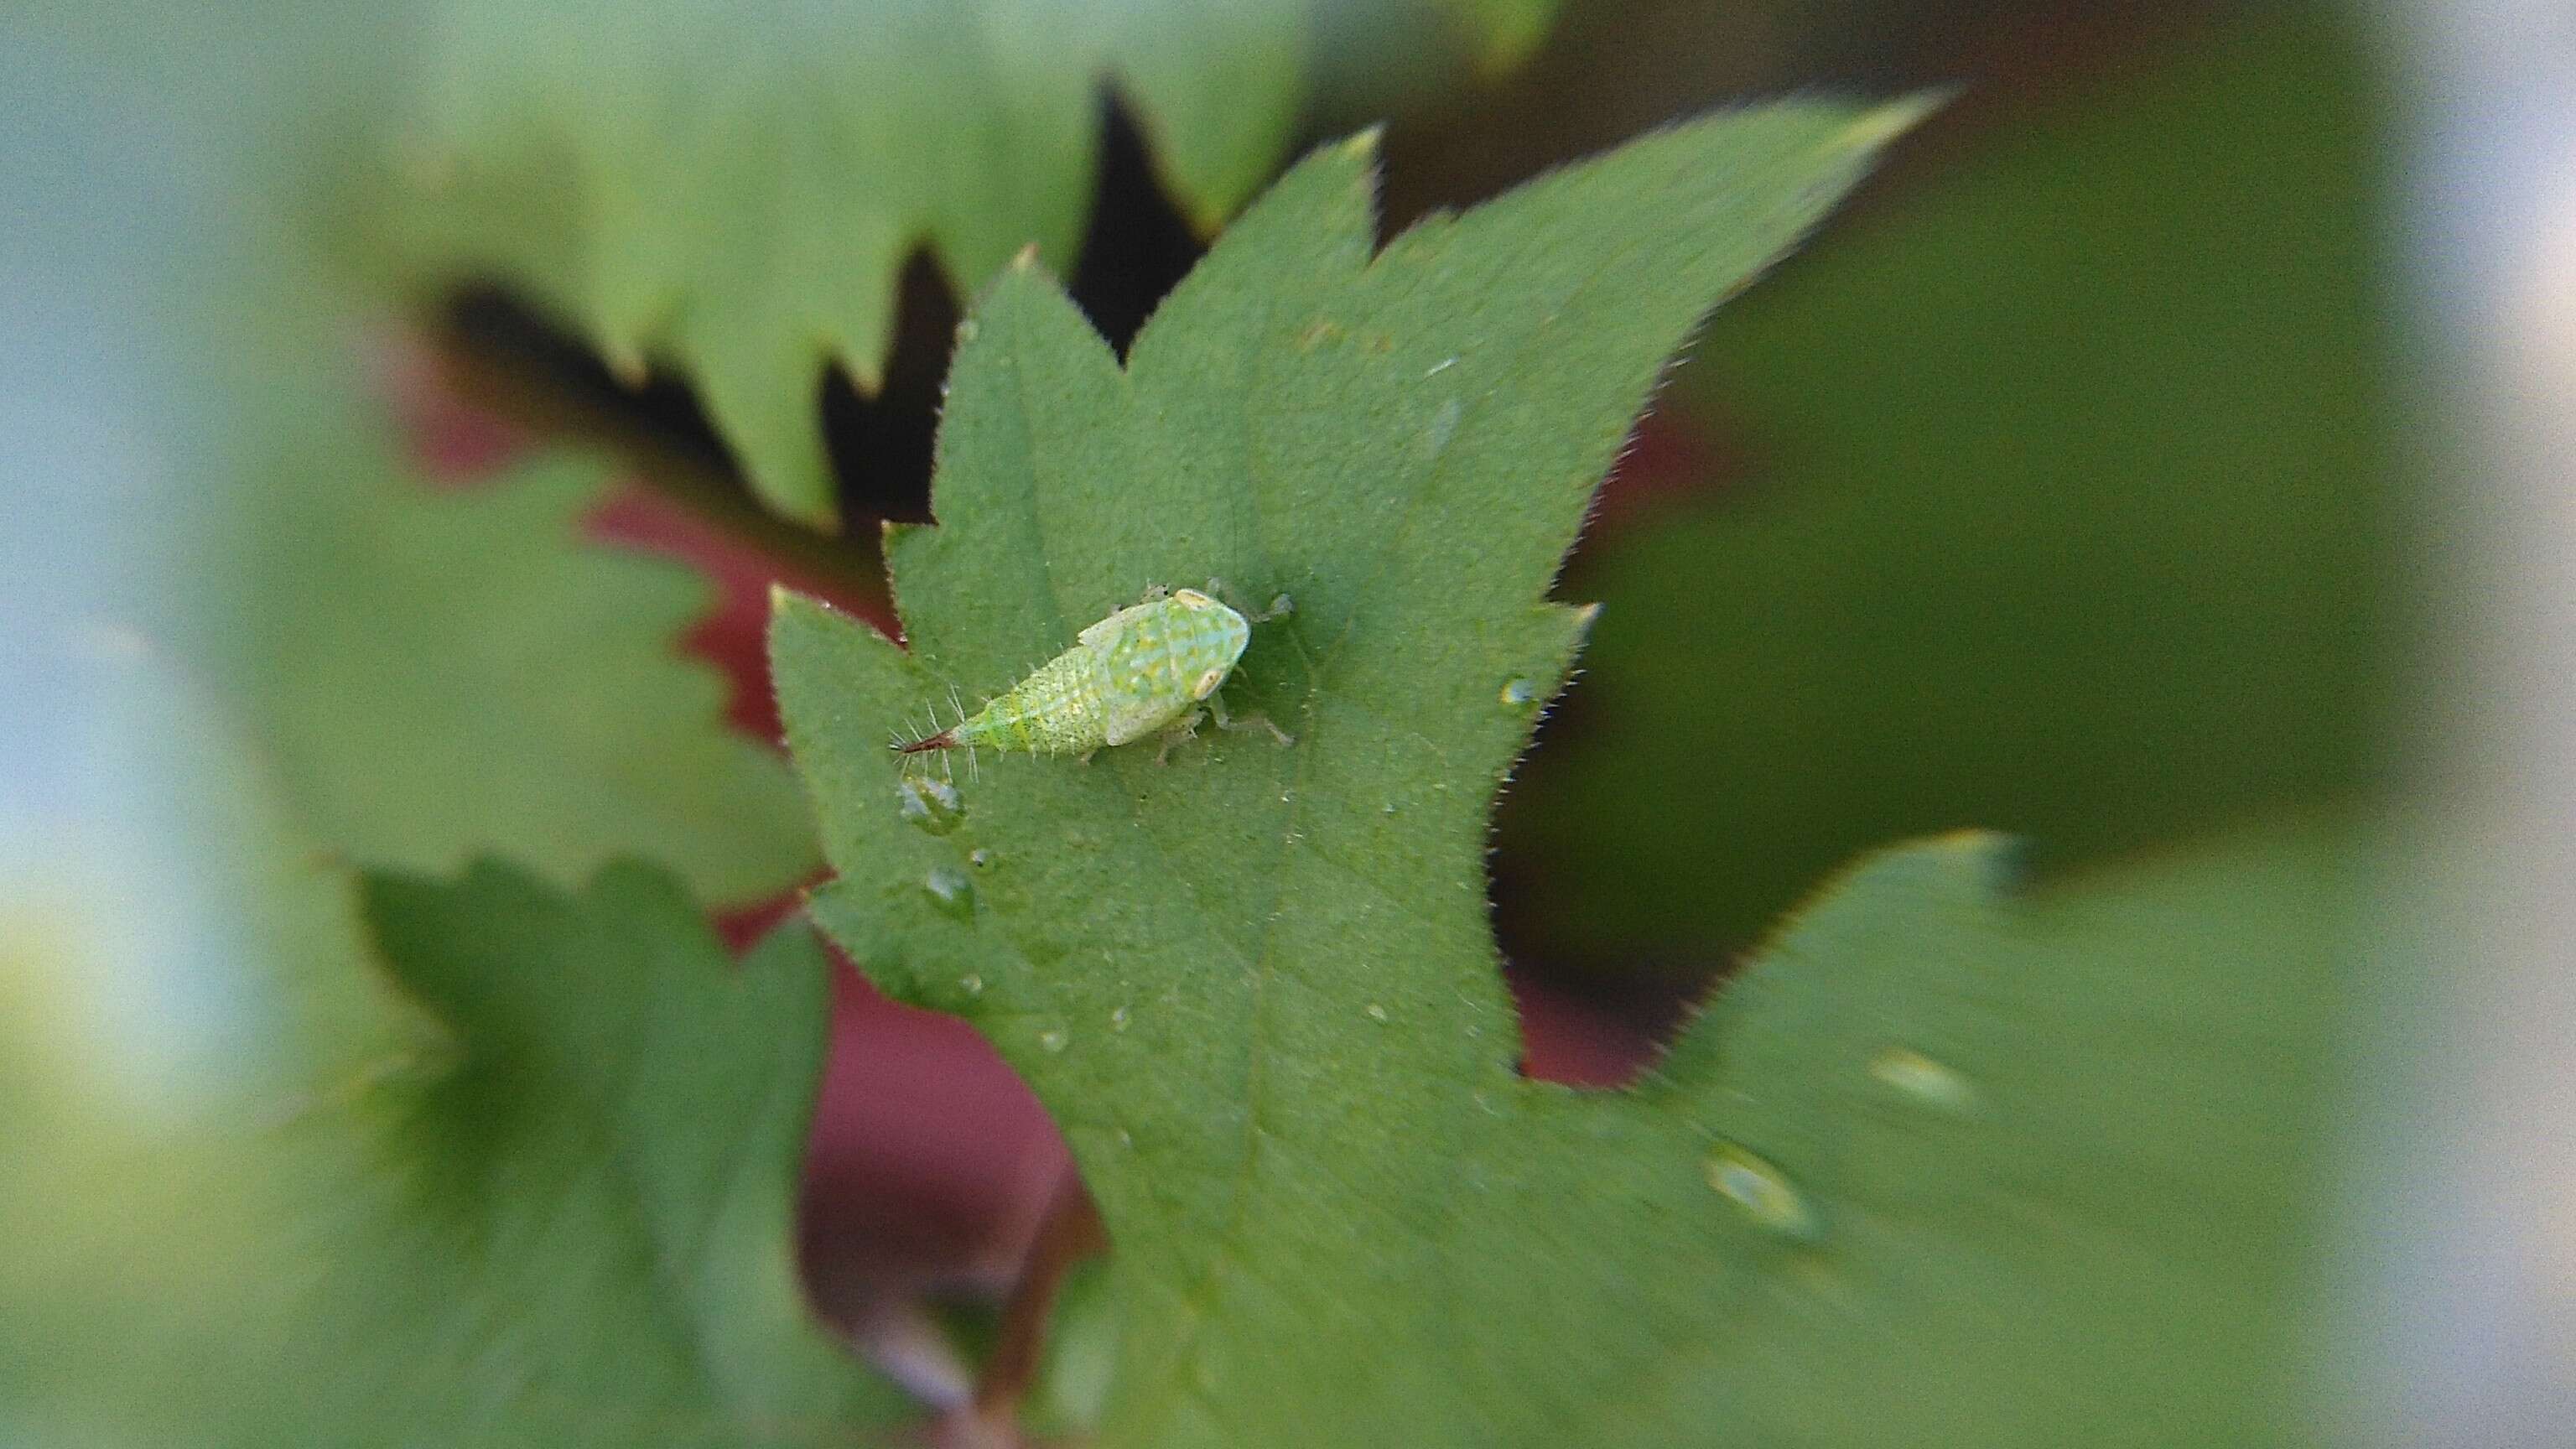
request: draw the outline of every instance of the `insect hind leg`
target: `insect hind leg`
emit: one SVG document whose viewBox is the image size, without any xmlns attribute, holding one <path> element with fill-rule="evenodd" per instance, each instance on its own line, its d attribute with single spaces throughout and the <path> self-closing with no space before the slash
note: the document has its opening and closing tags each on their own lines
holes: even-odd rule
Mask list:
<svg viewBox="0 0 2576 1449">
<path fill-rule="evenodd" d="M 1221 693 L 1209 696 L 1208 704 L 1218 729 L 1231 732 L 1258 728 L 1267 730 L 1279 746 L 1286 748 L 1295 745 L 1295 737 L 1284 731 L 1264 714 L 1256 712 L 1239 717 L 1232 716 L 1224 706 Z"/>
<path fill-rule="evenodd" d="M 1207 715 L 1204 710 L 1194 708 L 1163 730 L 1156 760 L 1157 765 L 1168 765 L 1171 751 L 1179 743 L 1196 738 L 1197 725 Z"/>
</svg>

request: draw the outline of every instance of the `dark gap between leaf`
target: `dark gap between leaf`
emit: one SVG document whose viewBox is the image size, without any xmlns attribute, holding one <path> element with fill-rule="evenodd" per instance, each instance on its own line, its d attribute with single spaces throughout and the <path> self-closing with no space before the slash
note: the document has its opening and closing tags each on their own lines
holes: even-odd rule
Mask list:
<svg viewBox="0 0 2576 1449">
<path fill-rule="evenodd" d="M 505 378 L 528 404 L 512 410 L 540 423 L 636 441 L 716 476 L 748 498 L 738 462 L 713 426 L 689 378 L 657 370 L 638 385 L 619 379 L 581 339 L 503 286 L 477 280 L 450 294 L 437 326 L 443 345 L 482 372 Z M 899 280 L 897 317 L 882 386 L 873 397 L 861 393 L 846 370 L 834 365 L 818 377 L 816 402 L 838 500 L 846 518 L 927 521 L 939 404 L 963 307 L 926 248 L 910 256 Z M 1155 176 L 1140 128 L 1115 97 L 1103 96 L 1098 179 L 1082 248 L 1067 290 L 1121 355 L 1160 301 L 1193 267 L 1205 249 Z"/>
<path fill-rule="evenodd" d="M 721 586 L 756 575 L 760 593 L 775 578 L 884 624 L 887 585 L 873 530 L 836 538 L 779 517 L 753 498 L 690 388 L 677 379 L 654 378 L 635 388 L 617 380 L 588 348 L 501 288 L 477 284 L 454 292 L 431 335 L 441 387 L 453 390 L 457 402 L 537 441 L 568 438 L 609 449 L 644 485 L 682 511 L 648 538 L 711 574 Z"/>
<path fill-rule="evenodd" d="M 1631 1085 L 1668 1047 L 1701 1002 L 1723 986 L 1716 978 L 1685 979 L 1680 973 L 1623 975 L 1609 972 L 1535 972 L 1512 963 L 1504 970 L 1523 1034 L 1522 1075 L 1535 1079 L 1584 1088 L 1616 1088 Z"/>
<path fill-rule="evenodd" d="M 1730 974 L 1735 963 L 1716 953 L 1706 960 L 1651 962 L 1585 959 L 1544 951 L 1534 944 L 1551 936 L 1531 914 L 1542 894 L 1525 887 L 1549 865 L 1538 851 L 1498 849 L 1487 861 L 1492 924 L 1519 1019 L 1525 1076 L 1577 1086 L 1624 1086 L 1662 1051 L 1694 1006 Z M 1579 679 L 1540 721 L 1532 747 L 1516 768 L 1516 777 L 1544 767 L 1550 738 L 1584 734 L 1589 724 Z M 1506 845 L 1522 834 L 1511 829 L 1512 793 L 1508 786 L 1497 808 L 1496 840 Z"/>
<path fill-rule="evenodd" d="M 1126 107 L 1113 95 L 1104 95 L 1095 199 L 1068 291 L 1121 358 L 1161 300 L 1193 269 L 1205 248 L 1155 176 L 1142 132 Z"/>
<path fill-rule="evenodd" d="M 682 380 L 656 372 L 639 387 L 621 382 L 587 345 L 497 284 L 475 281 L 451 292 L 439 322 L 440 341 L 478 370 L 510 378 L 521 390 L 544 395 L 529 411 L 541 421 L 578 429 L 603 429 L 634 437 L 740 482 L 729 452 L 708 421 L 692 389 Z"/>
<path fill-rule="evenodd" d="M 842 515 L 853 522 L 872 518 L 924 523 L 930 520 L 930 484 L 942 387 L 953 353 L 962 304 L 925 247 L 911 254 L 899 278 L 897 315 L 881 388 L 874 397 L 861 393 L 846 370 L 834 365 L 820 382 L 817 403 Z"/>
</svg>

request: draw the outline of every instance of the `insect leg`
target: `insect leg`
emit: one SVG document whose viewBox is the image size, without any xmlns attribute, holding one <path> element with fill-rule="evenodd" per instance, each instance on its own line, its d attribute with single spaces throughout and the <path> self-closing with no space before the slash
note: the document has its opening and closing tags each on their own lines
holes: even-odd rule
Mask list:
<svg viewBox="0 0 2576 1449">
<path fill-rule="evenodd" d="M 1231 589 L 1221 579 L 1211 578 L 1207 582 L 1207 592 L 1243 615 L 1248 623 L 1257 624 L 1268 622 L 1295 612 L 1293 599 L 1284 592 L 1274 596 L 1265 610 L 1255 612 L 1237 601 Z"/>
<path fill-rule="evenodd" d="M 1254 713 L 1238 718 L 1232 717 L 1223 706 L 1221 693 L 1210 696 L 1208 703 L 1220 730 L 1235 731 L 1258 727 L 1267 730 L 1281 747 L 1293 746 L 1295 739 L 1281 729 L 1264 714 Z"/>
<path fill-rule="evenodd" d="M 1156 759 L 1158 765 L 1168 765 L 1171 749 L 1178 743 L 1195 738 L 1198 724 L 1206 715 L 1204 710 L 1194 708 L 1164 729 Z"/>
</svg>

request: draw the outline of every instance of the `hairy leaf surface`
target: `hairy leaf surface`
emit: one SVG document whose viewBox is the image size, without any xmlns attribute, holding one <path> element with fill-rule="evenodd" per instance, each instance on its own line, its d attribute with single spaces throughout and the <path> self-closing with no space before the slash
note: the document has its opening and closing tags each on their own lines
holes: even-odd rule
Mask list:
<svg viewBox="0 0 2576 1449">
<path fill-rule="evenodd" d="M 1685 124 L 1374 248 L 1366 138 L 1305 162 L 1236 225 L 1140 335 L 1125 369 L 1035 268 L 1010 273 L 980 308 L 953 375 L 934 502 L 940 526 L 900 531 L 888 546 L 911 653 L 801 600 L 783 601 L 772 644 L 793 749 L 814 793 L 838 879 L 816 912 L 891 991 L 976 1018 L 1039 1090 L 1066 1129 L 1108 1217 L 1129 1322 L 1107 1418 L 1113 1442 L 1512 1442 L 1606 1399 L 1614 1354 L 1574 1376 L 1529 1377 L 1546 1345 L 1530 1310 L 1557 1282 L 1523 1284 L 1478 1245 L 1513 1229 L 1519 1167 L 1572 1162 L 1569 1143 L 1632 1121 L 1624 1108 L 1554 1124 L 1567 1099 L 1524 1082 L 1486 918 L 1481 853 L 1491 796 L 1568 667 L 1588 615 L 1545 599 L 1551 577 L 1655 374 L 1700 314 L 1789 246 L 1916 111 L 1798 102 Z M 1145 587 L 1214 578 L 1247 602 L 1289 593 L 1296 612 L 1258 629 L 1228 693 L 1298 736 L 1287 750 L 1257 732 L 1211 738 L 1158 767 L 1150 749 L 1109 750 L 1090 766 L 1012 758 L 963 783 L 963 820 L 906 823 L 887 735 L 936 701 L 994 693 Z M 1687 1144 L 1668 1160 L 1704 1225 L 1723 1221 Z M 1567 1304 L 1590 1321 L 1635 1310 L 1614 1274 Z M 1696 1281 L 1730 1260 L 1694 1251 Z"/>
</svg>

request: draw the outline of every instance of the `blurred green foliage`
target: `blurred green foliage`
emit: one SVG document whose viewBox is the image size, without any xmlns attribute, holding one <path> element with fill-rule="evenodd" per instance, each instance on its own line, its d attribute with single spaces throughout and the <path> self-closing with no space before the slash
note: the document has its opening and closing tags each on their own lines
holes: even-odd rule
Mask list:
<svg viewBox="0 0 2576 1449">
<path fill-rule="evenodd" d="M 737 964 L 674 878 L 628 861 L 571 893 L 487 862 L 453 882 L 353 874 L 301 835 L 254 743 L 182 666 L 150 652 L 118 652 L 79 671 L 122 721 L 114 761 L 139 792 L 169 801 L 171 876 L 118 888 L 123 899 L 9 904 L 0 982 L 0 1371 L 0 1442 L 70 1449 L 306 1444 L 547 1446 L 665 1444 L 717 1449 L 850 1434 L 910 1414 L 910 1405 L 814 1321 L 792 1272 L 792 1213 L 824 1041 L 826 960 L 807 929 L 785 928 Z M 107 1058 L 95 988 L 146 993 L 153 982 L 115 954 L 134 933 L 119 911 L 183 928 L 140 938 L 188 973 L 162 1007 L 201 1003 Z"/>
<path fill-rule="evenodd" d="M 1847 222 L 1717 319 L 1665 405 L 1735 424 L 1754 465 L 1704 500 L 1644 507 L 1603 527 L 1558 593 L 1604 604 L 1580 683 L 1504 806 L 1502 904 L 1525 950 L 1613 969 L 1694 969 L 1747 942 L 1833 867 L 1865 848 L 1914 834 L 1976 825 L 2025 834 L 2042 869 L 2172 840 L 2281 807 L 2349 795 L 2374 778 L 2390 627 L 2397 464 L 2388 334 L 2373 285 L 2379 106 L 2353 38 L 2333 22 L 2274 15 L 2201 36 L 2084 91 L 1946 118 Z"/>
<path fill-rule="evenodd" d="M 322 839 L 366 865 L 445 871 L 487 851 L 572 883 L 618 854 L 641 854 L 682 873 L 707 899 L 728 905 L 760 900 L 791 886 L 819 860 L 803 804 L 777 751 L 728 727 L 723 677 L 676 642 L 710 606 L 713 589 L 688 567 L 583 537 L 583 522 L 607 492 L 607 469 L 561 456 L 522 465 L 472 487 L 437 487 L 361 430 L 335 434 L 281 421 L 268 435 L 280 444 L 202 534 L 195 624 L 203 654 L 238 691 L 295 806 Z"/>
<path fill-rule="evenodd" d="M 966 0 L 934 4 L 883 0 L 758 7 L 679 0 L 616 7 L 427 0 L 409 111 L 392 130 L 380 243 L 405 283 L 433 288 L 486 279 L 517 288 L 581 333 L 624 375 L 664 366 L 691 380 L 758 495 L 781 512 L 823 527 L 838 519 L 818 400 L 828 365 L 874 391 L 894 332 L 898 273 L 916 249 L 933 256 L 958 291 L 972 291 L 1024 245 L 1066 264 L 1092 196 L 1104 83 L 1132 107 L 1169 195 L 1202 233 L 1212 232 L 1272 173 L 1290 141 L 1330 6 L 1310 0 Z M 1474 52 L 1499 64 L 1526 50 L 1545 26 L 1552 0 L 1437 0 Z M 1382 44 L 1402 5 L 1358 6 L 1340 45 Z"/>
</svg>

